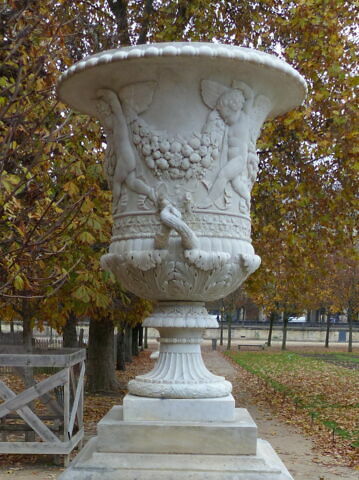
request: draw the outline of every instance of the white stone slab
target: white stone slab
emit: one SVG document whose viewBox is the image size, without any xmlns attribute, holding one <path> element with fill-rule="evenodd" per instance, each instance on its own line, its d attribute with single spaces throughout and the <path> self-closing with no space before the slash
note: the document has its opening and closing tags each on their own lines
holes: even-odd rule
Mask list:
<svg viewBox="0 0 359 480">
<path fill-rule="evenodd" d="M 286 468 L 268 442 L 258 439 L 257 455 L 238 456 L 226 455 L 168 455 L 143 453 L 139 454 L 125 454 L 101 453 L 97 451 L 97 437 L 89 441 L 84 449 L 75 459 L 67 470 L 60 476 L 58 480 L 294 480 Z"/>
<path fill-rule="evenodd" d="M 247 455 L 256 454 L 257 427 L 247 411 L 243 409 L 235 409 L 235 420 L 231 422 L 193 422 L 123 421 L 123 411 L 121 406 L 115 406 L 110 411 L 98 424 L 98 451 L 103 452 L 156 453 L 179 454 L 210 454 Z"/>
<path fill-rule="evenodd" d="M 186 422 L 190 421 L 199 422 L 227 422 L 234 421 L 235 415 L 235 402 L 232 395 L 220 398 L 196 399 L 166 399 L 143 397 L 127 394 L 123 402 L 123 419 L 126 421 L 182 421 Z"/>
</svg>

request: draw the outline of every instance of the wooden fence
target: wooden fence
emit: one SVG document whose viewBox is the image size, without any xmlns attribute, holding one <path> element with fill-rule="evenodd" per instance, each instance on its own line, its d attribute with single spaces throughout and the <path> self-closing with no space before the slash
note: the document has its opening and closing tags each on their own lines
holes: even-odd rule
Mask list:
<svg viewBox="0 0 359 480">
<path fill-rule="evenodd" d="M 68 464 L 70 452 L 78 445 L 82 445 L 84 435 L 83 418 L 84 385 L 85 363 L 86 353 L 84 349 L 68 349 L 44 351 L 37 350 L 33 353 L 24 353 L 20 347 L 14 346 L 1 346 L 0 351 L 0 366 L 15 369 L 23 378 L 29 369 L 35 369 L 52 367 L 58 371 L 26 388 L 19 393 L 15 393 L 4 381 L 0 381 L 0 398 L 4 399 L 0 407 L 0 431 L 1 435 L 0 448 L 0 454 L 44 454 L 65 455 L 64 464 Z M 50 411 L 50 415 L 42 415 L 35 413 L 34 404 L 39 401 Z M 18 441 L 19 434 L 26 437 L 23 441 Z"/>
</svg>

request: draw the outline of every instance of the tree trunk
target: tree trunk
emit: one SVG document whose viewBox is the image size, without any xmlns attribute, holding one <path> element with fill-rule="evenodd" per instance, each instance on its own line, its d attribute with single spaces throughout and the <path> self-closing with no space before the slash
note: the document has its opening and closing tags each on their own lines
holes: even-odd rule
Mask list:
<svg viewBox="0 0 359 480">
<path fill-rule="evenodd" d="M 105 318 L 98 321 L 91 319 L 89 327 L 88 359 L 87 368 L 87 382 L 86 386 L 88 391 L 92 393 L 101 392 L 112 392 L 118 389 L 118 383 L 115 374 L 114 349 L 114 326 L 111 320 Z"/>
<path fill-rule="evenodd" d="M 326 331 L 325 344 L 325 348 L 329 348 L 329 342 L 330 328 L 331 324 L 330 319 L 330 314 L 331 313 L 327 312 L 326 317 Z"/>
<path fill-rule="evenodd" d="M 352 352 L 353 350 L 353 310 L 351 305 L 349 305 L 348 310 L 347 316 L 348 320 L 348 327 L 349 329 L 348 334 L 349 332 L 348 339 L 348 352 Z"/>
<path fill-rule="evenodd" d="M 144 329 L 144 349 L 147 349 L 148 347 L 148 329 L 146 326 Z"/>
<path fill-rule="evenodd" d="M 229 350 L 231 349 L 231 345 L 232 329 L 232 317 L 230 316 L 228 316 L 227 321 L 228 322 L 227 325 L 227 350 Z"/>
<path fill-rule="evenodd" d="M 144 347 L 144 329 L 141 324 L 139 327 L 138 334 L 138 344 L 141 351 L 143 351 Z"/>
<path fill-rule="evenodd" d="M 22 302 L 22 343 L 26 352 L 31 354 L 33 345 L 32 318 L 31 310 L 28 299 L 24 298 Z"/>
<path fill-rule="evenodd" d="M 24 318 L 23 321 L 23 345 L 26 352 L 31 353 L 33 349 L 33 331 L 31 323 L 31 318 Z"/>
<path fill-rule="evenodd" d="M 224 312 L 222 308 L 220 318 L 220 345 L 223 346 L 223 330 L 224 316 Z"/>
<path fill-rule="evenodd" d="M 76 328 L 77 323 L 77 319 L 76 315 L 72 312 L 70 312 L 66 323 L 63 329 L 63 347 L 66 348 L 74 348 L 78 347 L 77 333 Z"/>
<path fill-rule="evenodd" d="M 23 345 L 26 352 L 31 353 L 33 349 L 33 334 L 32 317 L 31 308 L 29 304 L 29 299 L 22 299 L 22 309 L 21 311 L 23 323 Z"/>
<path fill-rule="evenodd" d="M 132 329 L 130 326 L 126 326 L 125 329 L 125 361 L 129 363 L 133 362 L 132 361 Z"/>
<path fill-rule="evenodd" d="M 223 346 L 223 318 L 221 318 L 220 329 L 220 345 Z"/>
<path fill-rule="evenodd" d="M 285 312 L 283 318 L 283 330 L 282 343 L 281 350 L 286 350 L 287 335 L 288 321 L 288 314 L 289 313 Z"/>
<path fill-rule="evenodd" d="M 132 355 L 137 356 L 138 356 L 139 352 L 138 343 L 139 345 L 139 326 L 134 326 L 136 327 L 132 328 Z"/>
<path fill-rule="evenodd" d="M 33 331 L 32 324 L 30 315 L 23 318 L 23 345 L 26 353 L 33 353 Z M 32 367 L 24 367 L 24 378 L 25 386 L 28 387 L 32 386 L 34 382 L 34 372 Z"/>
<path fill-rule="evenodd" d="M 271 346 L 272 335 L 273 331 L 273 327 L 275 316 L 275 312 L 271 312 L 270 317 L 269 329 L 267 343 L 268 346 Z"/>
<path fill-rule="evenodd" d="M 118 328 L 117 339 L 117 362 L 116 366 L 117 370 L 119 370 L 123 371 L 126 369 L 125 358 L 125 333 L 124 328 L 120 327 Z"/>
</svg>

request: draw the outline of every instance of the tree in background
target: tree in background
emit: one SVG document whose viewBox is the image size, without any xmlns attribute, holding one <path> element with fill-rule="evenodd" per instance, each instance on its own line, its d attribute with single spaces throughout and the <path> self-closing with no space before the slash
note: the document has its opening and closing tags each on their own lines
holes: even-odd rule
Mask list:
<svg viewBox="0 0 359 480">
<path fill-rule="evenodd" d="M 90 2 L 10 0 L 0 8 L 3 59 L 0 72 L 0 139 L 3 145 L 0 160 L 0 299 L 5 318 L 21 317 L 28 332 L 34 323 L 46 320 L 58 327 L 64 324 L 72 311 L 74 301 L 78 301 L 83 315 L 88 305 L 94 318 L 107 318 L 104 312 L 111 308 L 113 298 L 100 271 L 98 261 L 110 240 L 110 194 L 102 177 L 103 138 L 98 123 L 79 114 L 73 114 L 56 100 L 54 86 L 60 73 L 84 56 L 109 48 L 144 42 L 191 40 L 218 41 L 251 47 L 281 56 L 301 72 L 308 81 L 309 95 L 303 107 L 267 124 L 261 136 L 259 181 L 253 191 L 253 240 L 257 253 L 262 256 L 263 267 L 248 280 L 248 292 L 265 307 L 303 308 L 308 291 L 317 283 L 319 271 L 331 272 L 322 260 L 325 252 L 339 255 L 358 222 L 357 198 L 358 184 L 355 156 L 357 149 L 357 135 L 349 126 L 355 125 L 355 8 L 350 2 L 341 0 L 309 0 L 292 3 L 281 1 L 208 2 L 203 0 L 154 2 L 116 1 Z"/>
<path fill-rule="evenodd" d="M 125 363 L 131 361 L 133 355 L 138 355 L 138 348 L 143 341 L 142 327 L 141 325 L 144 319 L 152 312 L 153 308 L 152 302 L 140 298 L 130 293 L 127 293 L 126 302 L 117 301 L 116 306 L 115 322 L 117 329 L 117 369 L 121 370 L 125 370 Z"/>
</svg>

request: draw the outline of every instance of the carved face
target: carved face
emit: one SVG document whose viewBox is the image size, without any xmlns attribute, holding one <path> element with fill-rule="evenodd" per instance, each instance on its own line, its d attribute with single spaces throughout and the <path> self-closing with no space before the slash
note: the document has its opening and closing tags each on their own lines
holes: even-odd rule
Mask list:
<svg viewBox="0 0 359 480">
<path fill-rule="evenodd" d="M 216 107 L 221 116 L 227 125 L 232 125 L 237 122 L 240 116 L 244 103 L 244 97 L 241 91 L 235 90 L 231 90 L 221 95 L 217 102 Z"/>
</svg>

